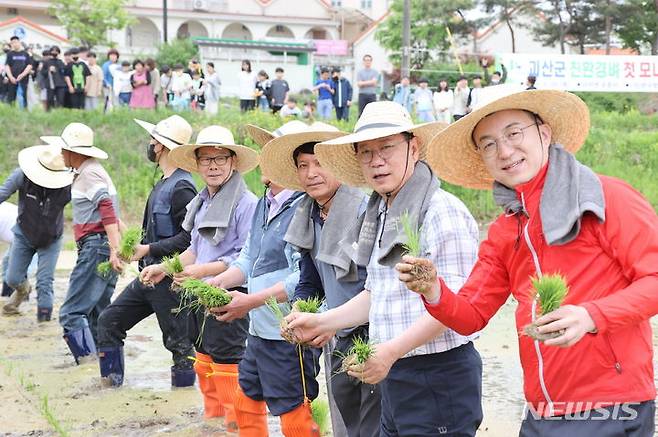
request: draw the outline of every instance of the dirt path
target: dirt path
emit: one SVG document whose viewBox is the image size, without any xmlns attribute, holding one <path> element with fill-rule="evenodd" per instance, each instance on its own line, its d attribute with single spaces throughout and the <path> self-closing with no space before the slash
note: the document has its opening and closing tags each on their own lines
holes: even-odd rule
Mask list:
<svg viewBox="0 0 658 437">
<path fill-rule="evenodd" d="M 23 304 L 24 316 L 9 318 L 0 316 L 0 436 L 57 436 L 57 425 L 71 436 L 145 436 L 159 434 L 175 436 L 224 436 L 220 422 L 202 420 L 201 397 L 197 388 L 171 390 L 170 385 L 170 355 L 162 346 L 156 319 L 152 316 L 132 329 L 126 341 L 126 378 L 124 387 L 118 390 L 100 389 L 98 364 L 76 366 L 61 336 L 61 329 L 56 320 L 43 324 L 36 324 L 34 295 L 28 304 Z M 484 363 L 483 402 L 485 417 L 478 435 L 490 437 L 514 436 L 518 433 L 523 408 L 522 379 L 513 320 L 514 303 L 508 302 L 490 323 L 476 344 Z M 56 314 L 65 294 L 68 282 L 68 273 L 75 260 L 75 253 L 63 252 L 56 277 Z M 280 436 L 277 418 L 270 418 L 271 436 Z M 43 407 L 47 397 L 47 408 Z"/>
</svg>

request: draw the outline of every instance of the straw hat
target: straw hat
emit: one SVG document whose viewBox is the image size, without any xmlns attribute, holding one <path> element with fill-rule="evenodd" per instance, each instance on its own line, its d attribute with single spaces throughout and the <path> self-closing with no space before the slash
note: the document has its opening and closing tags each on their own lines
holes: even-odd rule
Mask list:
<svg viewBox="0 0 658 437">
<path fill-rule="evenodd" d="M 180 168 L 189 171 L 198 172 L 195 151 L 200 148 L 205 147 L 214 147 L 227 149 L 234 152 L 237 157 L 237 165 L 236 169 L 239 173 L 243 174 L 255 169 L 258 165 L 258 153 L 254 150 L 248 147 L 241 145 L 236 145 L 234 139 L 233 135 L 229 129 L 216 125 L 212 125 L 201 130 L 197 136 L 196 143 L 188 144 L 177 147 L 170 152 L 169 157 L 170 161 Z"/>
<path fill-rule="evenodd" d="M 88 156 L 99 159 L 108 159 L 107 153 L 93 145 L 94 141 L 94 133 L 92 129 L 84 124 L 75 122 L 67 125 L 60 136 L 43 136 L 40 138 L 48 144 L 82 155 Z"/>
<path fill-rule="evenodd" d="M 170 150 L 183 145 L 189 143 L 192 135 L 192 128 L 188 122 L 179 115 L 174 115 L 162 120 L 155 125 L 151 123 L 137 119 L 133 120 L 147 131 L 151 136 Z"/>
<path fill-rule="evenodd" d="M 34 183 L 45 188 L 56 189 L 62 188 L 72 184 L 74 175 L 70 168 L 66 167 L 60 149 L 54 146 L 46 145 L 39 145 L 26 148 L 21 150 L 18 155 L 18 160 L 19 166 L 27 178 Z"/>
<path fill-rule="evenodd" d="M 353 147 L 355 143 L 381 138 L 405 132 L 413 133 L 418 138 L 420 160 L 425 159 L 428 144 L 431 138 L 446 127 L 446 123 L 436 122 L 414 124 L 412 118 L 404 107 L 394 102 L 388 101 L 381 101 L 368 104 L 359 118 L 354 129 L 354 133 L 321 143 L 316 146 L 315 151 L 322 166 L 330 170 L 340 181 L 352 186 L 367 186 Z"/>
<path fill-rule="evenodd" d="M 260 164 L 262 174 L 275 183 L 285 188 L 304 192 L 304 187 L 300 184 L 295 163 L 293 157 L 293 151 L 303 144 L 311 142 L 320 142 L 346 135 L 335 127 L 326 123 L 318 122 L 308 125 L 300 122 L 301 126 L 296 124 L 289 128 L 288 133 L 270 140 L 261 151 Z"/>
<path fill-rule="evenodd" d="M 300 129 L 306 128 L 308 125 L 298 120 L 293 120 L 284 124 L 277 129 L 271 132 L 252 124 L 247 124 L 246 127 L 249 136 L 262 148 L 272 139 L 289 133 L 300 132 Z"/>
<path fill-rule="evenodd" d="M 429 150 L 428 162 L 441 178 L 451 183 L 473 189 L 492 189 L 493 179 L 487 170 L 481 157 L 475 148 L 472 136 L 473 131 L 478 123 L 485 117 L 495 112 L 511 109 L 525 110 L 536 114 L 552 129 L 552 141 L 563 145 L 566 150 L 575 153 L 582 147 L 588 134 L 590 123 L 589 111 L 585 103 L 577 96 L 569 92 L 554 90 L 523 90 L 513 85 L 498 85 L 483 88 L 478 97 L 478 104 L 472 112 L 451 125 L 432 139 Z"/>
</svg>

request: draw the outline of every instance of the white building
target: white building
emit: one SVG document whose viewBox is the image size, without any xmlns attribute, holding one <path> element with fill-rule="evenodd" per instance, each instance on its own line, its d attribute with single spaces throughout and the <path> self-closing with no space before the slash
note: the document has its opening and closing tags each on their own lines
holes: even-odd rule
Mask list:
<svg viewBox="0 0 658 437">
<path fill-rule="evenodd" d="M 272 78 L 275 67 L 280 66 L 286 70 L 286 76 L 294 91 L 312 86 L 315 72 L 321 66 L 341 65 L 347 78 L 354 79 L 356 69 L 360 68 L 362 55 L 367 51 L 375 57 L 373 68 L 390 71 L 390 64 L 376 42 L 369 36 L 372 32 L 372 25 L 388 11 L 388 0 L 167 0 L 166 40 L 171 40 L 177 37 L 197 38 L 204 61 L 213 60 L 224 81 L 224 95 L 234 94 L 237 89 L 237 73 L 242 59 L 251 59 L 254 71 L 265 69 Z M 125 29 L 111 32 L 108 38 L 115 42 L 124 59 L 154 54 L 158 46 L 165 38 L 165 24 L 163 18 L 163 0 L 128 0 L 127 9 L 137 22 Z M 46 33 L 58 37 L 52 42 L 66 47 L 66 30 L 47 12 L 50 2 L 42 0 L 0 0 L 0 38 L 7 39 L 1 32 L 10 34 L 20 27 L 20 32 L 27 31 L 25 38 L 27 43 L 33 42 L 32 37 Z"/>
</svg>

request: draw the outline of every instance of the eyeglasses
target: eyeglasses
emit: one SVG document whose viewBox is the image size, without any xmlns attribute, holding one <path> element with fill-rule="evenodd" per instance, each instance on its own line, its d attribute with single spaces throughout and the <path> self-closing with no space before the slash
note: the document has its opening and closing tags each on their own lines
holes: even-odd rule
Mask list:
<svg viewBox="0 0 658 437">
<path fill-rule="evenodd" d="M 214 162 L 218 166 L 223 166 L 232 155 L 219 155 L 214 157 L 201 157 L 196 159 L 198 165 L 205 167 L 210 166 L 211 162 Z"/>
<path fill-rule="evenodd" d="M 360 147 L 356 154 L 357 160 L 362 164 L 366 165 L 371 163 L 375 155 L 375 154 L 380 158 L 385 161 L 390 160 L 397 146 L 404 143 L 398 143 L 396 144 L 386 144 L 377 150 L 362 150 Z M 408 144 L 409 140 L 404 142 Z"/>
<path fill-rule="evenodd" d="M 538 121 L 524 127 L 515 127 L 507 129 L 500 137 L 493 139 L 486 139 L 480 144 L 476 145 L 476 150 L 485 158 L 492 158 L 497 154 L 500 140 L 505 140 L 506 144 L 513 147 L 518 146 L 523 143 L 524 135 L 524 130 L 530 127 L 538 125 Z"/>
</svg>

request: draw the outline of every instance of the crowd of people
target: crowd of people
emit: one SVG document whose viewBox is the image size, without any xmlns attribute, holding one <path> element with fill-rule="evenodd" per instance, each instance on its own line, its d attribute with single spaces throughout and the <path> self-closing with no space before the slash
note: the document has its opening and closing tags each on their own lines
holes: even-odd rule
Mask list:
<svg viewBox="0 0 658 437">
<path fill-rule="evenodd" d="M 513 294 L 527 410 L 521 426 L 520 436 L 612 435 L 647 436 L 654 434 L 655 396 L 650 318 L 658 313 L 658 217 L 648 201 L 622 180 L 596 174 L 573 156 L 589 135 L 589 110 L 582 100 L 569 92 L 525 89 L 501 85 L 483 88 L 473 109 L 451 124 L 439 121 L 416 124 L 404 106 L 388 101 L 366 103 L 351 134 L 321 122 L 289 121 L 272 133 L 252 124 L 246 128 L 261 152 L 237 143 L 231 131 L 220 125 L 206 126 L 192 139 L 192 126 L 177 114 L 155 124 L 134 120 L 144 129 L 145 157 L 163 173 L 146 201 L 141 240 L 130 259 L 121 259 L 118 248 L 126 225 L 120 220 L 115 185 L 101 163 L 109 154 L 94 146 L 94 131 L 83 123 L 70 123 L 59 136 L 41 137 L 47 145 L 26 148 L 19 153 L 18 166 L 0 188 L 0 202 L 18 191 L 18 215 L 5 280 L 14 291 L 2 309 L 5 315 L 17 315 L 31 290 L 25 272 L 37 252 L 38 321 L 51 319 L 53 274 L 62 239 L 65 205 L 72 201 L 72 226 L 79 254 L 58 319 L 75 363 L 98 362 L 104 385 L 120 387 L 131 359 L 122 352 L 128 330 L 155 312 L 165 346 L 172 353 L 171 384 L 176 387 L 200 386 L 205 418 L 224 417 L 225 429 L 244 437 L 268 436 L 267 411 L 280 418 L 285 437 L 319 436 L 309 405 L 318 395 L 319 355 L 324 352 L 328 383 L 347 436 L 474 436 L 482 420 L 482 361 L 472 341 Z M 494 199 L 504 212 L 490 225 L 488 236 L 480 245 L 477 222 L 461 200 L 441 188 L 438 177 L 462 187 L 493 190 Z M 209 309 L 188 307 L 178 290 L 191 278 L 229 291 L 230 303 Z M 537 279 L 560 274 L 568 289 L 563 305 L 546 315 L 537 311 L 544 301 L 531 291 Z M 295 305 L 283 324 L 271 308 L 310 297 L 324 300 L 323 312 L 306 314 Z M 112 302 L 117 276 L 131 260 L 139 263 L 140 273 Z M 260 199 L 248 190 L 243 177 L 259 165 L 266 192 Z M 374 346 L 363 361 L 347 358 L 358 340 Z M 164 258 L 178 254 L 182 269 L 172 272 L 164 265 Z M 113 271 L 99 275 L 98 264 L 108 260 Z M 523 332 L 530 323 L 535 327 L 537 339 Z M 192 172 L 204 182 L 197 192 Z M 367 73 L 359 79 L 370 85 Z M 323 81 L 318 90 L 332 87 Z"/>
</svg>

